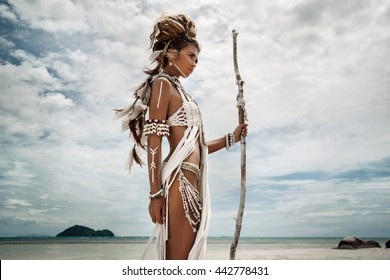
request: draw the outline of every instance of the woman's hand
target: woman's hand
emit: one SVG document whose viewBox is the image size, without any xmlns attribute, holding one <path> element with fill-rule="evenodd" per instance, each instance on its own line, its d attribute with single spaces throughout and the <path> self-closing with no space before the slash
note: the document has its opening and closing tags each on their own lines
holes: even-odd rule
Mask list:
<svg viewBox="0 0 390 280">
<path fill-rule="evenodd" d="M 161 197 L 157 198 L 151 199 L 149 206 L 149 213 L 153 222 L 154 223 L 158 223 L 163 224 L 165 219 L 166 211 L 165 197 Z"/>
<path fill-rule="evenodd" d="M 242 123 L 243 124 L 239 124 L 234 131 L 235 139 L 235 143 L 239 141 L 240 141 L 242 136 L 246 137 L 248 133 L 248 128 L 247 130 L 248 124 Z"/>
</svg>

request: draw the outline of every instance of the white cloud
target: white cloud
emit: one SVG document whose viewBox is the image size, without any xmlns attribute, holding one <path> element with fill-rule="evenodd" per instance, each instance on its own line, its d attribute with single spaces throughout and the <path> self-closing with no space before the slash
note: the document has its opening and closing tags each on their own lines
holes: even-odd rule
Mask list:
<svg viewBox="0 0 390 280">
<path fill-rule="evenodd" d="M 139 38 L 146 35 L 143 31 L 152 25 L 149 15 L 142 13 L 142 1 L 127 1 L 123 0 L 115 1 L 99 1 L 88 0 L 80 2 L 87 15 L 88 21 L 93 31 L 105 37 L 112 38 L 120 38 L 125 42 L 129 42 L 136 43 L 135 38 Z"/>
<path fill-rule="evenodd" d="M 68 57 L 75 62 L 85 63 L 88 62 L 88 56 L 80 50 L 78 49 L 75 51 L 73 51 L 69 52 Z"/>
<path fill-rule="evenodd" d="M 21 0 L 14 0 L 9 1 L 16 11 L 20 19 L 27 22 L 31 27 L 45 30 L 49 32 L 68 32 L 68 33 L 81 31 L 84 32 L 89 30 L 89 26 L 86 19 L 83 9 L 75 1 L 67 0 L 50 0 L 52 1 L 38 0 L 27 1 Z"/>
<path fill-rule="evenodd" d="M 0 5 L 0 13 L 1 17 L 6 18 L 12 21 L 16 21 L 17 19 L 17 18 L 14 13 L 11 12 L 8 6 L 4 5 L 3 4 L 2 2 Z"/>
<path fill-rule="evenodd" d="M 16 199 L 7 199 L 4 203 L 4 207 L 9 208 L 15 208 L 20 207 L 31 206 L 31 204 L 24 200 Z"/>
<path fill-rule="evenodd" d="M 72 100 L 66 98 L 66 97 L 59 93 L 54 93 L 54 94 L 46 96 L 45 98 L 41 98 L 41 104 L 47 107 L 51 108 L 56 109 L 63 107 L 70 107 L 74 106 L 74 102 L 73 104 Z"/>
<path fill-rule="evenodd" d="M 5 37 L 0 36 L 0 45 L 1 49 L 5 50 L 11 48 L 15 46 L 16 45 L 12 42 L 4 38 Z"/>
<path fill-rule="evenodd" d="M 12 22 L 15 26 L 0 37 L 0 45 L 13 59 L 0 66 L 1 141 L 2 145 L 0 164 L 3 206 L 1 223 L 13 225 L 6 234 L 17 234 L 25 224 L 35 233 L 44 229 L 53 235 L 74 224 L 85 224 L 93 228 L 110 228 L 118 235 L 149 235 L 152 226 L 147 213 L 148 187 L 145 168 L 136 168 L 130 177 L 123 168 L 128 146 L 127 133 L 120 133 L 120 123 L 111 121 L 113 107 L 127 106 L 132 94 L 131 89 L 145 78 L 142 72 L 149 64 L 147 47 L 153 21 L 163 11 L 189 13 L 197 23 L 199 40 L 202 46 L 199 63 L 193 76 L 182 82 L 200 103 L 208 139 L 219 137 L 234 129 L 237 119 L 235 104 L 236 88 L 233 70 L 231 28 L 239 31 L 238 44 L 239 66 L 245 85 L 250 125 L 249 129 L 247 174 L 248 194 L 243 234 L 267 236 L 293 234 L 338 235 L 363 229 L 361 213 L 374 225 L 381 224 L 389 211 L 385 198 L 388 193 L 388 170 L 383 162 L 390 156 L 388 135 L 390 74 L 388 46 L 390 35 L 390 5 L 380 1 L 303 1 L 271 1 L 228 2 L 203 0 L 199 2 L 135 1 L 14 1 L 10 8 L 1 4 L 2 17 Z M 238 201 L 239 173 L 239 149 L 236 145 L 232 151 L 210 155 L 210 184 L 213 197 L 212 235 L 232 235 Z M 28 32 L 32 38 L 40 29 L 42 38 L 48 35 L 54 48 L 36 49 L 44 47 L 33 42 L 22 44 Z M 344 231 L 340 225 L 348 218 L 352 227 Z M 258 232 L 259 216 L 265 226 Z M 373 226 L 367 234 L 376 234 Z M 367 175 L 358 177 L 359 170 Z"/>
</svg>

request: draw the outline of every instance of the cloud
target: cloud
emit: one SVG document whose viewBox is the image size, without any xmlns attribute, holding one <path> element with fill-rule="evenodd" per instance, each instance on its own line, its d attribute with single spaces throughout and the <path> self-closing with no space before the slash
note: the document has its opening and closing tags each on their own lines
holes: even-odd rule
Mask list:
<svg viewBox="0 0 390 280">
<path fill-rule="evenodd" d="M 19 226 L 26 226 L 33 225 L 34 223 L 34 221 L 28 220 L 22 218 L 14 217 L 4 217 L 0 218 L 0 224 L 2 224 L 4 226 L 16 225 Z"/>
<path fill-rule="evenodd" d="M 208 139 L 218 138 L 233 130 L 238 119 L 235 105 L 236 89 L 232 60 L 231 29 L 239 31 L 238 44 L 239 67 L 244 80 L 251 134 L 247 137 L 247 203 L 242 234 L 249 236 L 304 236 L 367 235 L 386 236 L 390 231 L 384 224 L 389 211 L 385 198 L 389 195 L 388 145 L 390 69 L 385 62 L 389 60 L 390 6 L 382 1 L 261 1 L 238 2 L 207 1 L 171 3 L 164 1 L 29 1 L 15 0 L 1 3 L 0 58 L 0 142 L 1 223 L 10 225 L 0 235 L 6 236 L 33 233 L 55 234 L 74 224 L 84 224 L 93 228 L 110 228 L 117 235 L 149 235 L 152 227 L 147 210 L 148 185 L 145 168 L 136 168 L 130 177 L 123 168 L 129 145 L 127 135 L 120 132 L 120 124 L 111 120 L 113 108 L 125 106 L 131 101 L 132 89 L 146 77 L 142 71 L 149 66 L 148 37 L 155 19 L 163 12 L 186 12 L 196 21 L 199 40 L 202 46 L 199 64 L 190 79 L 183 80 L 184 85 L 200 104 Z M 232 150 L 210 155 L 210 182 L 213 212 L 210 235 L 232 235 L 239 197 L 240 152 L 237 144 Z"/>
<path fill-rule="evenodd" d="M 9 5 L 6 4 L 8 3 L 3 3 L 5 4 L 0 5 L 0 10 L 2 18 L 4 18 L 8 19 L 12 21 L 16 21 L 17 19 L 16 15 L 12 12 Z"/>
<path fill-rule="evenodd" d="M 31 204 L 24 200 L 14 199 L 9 199 L 4 202 L 4 207 L 9 208 L 15 208 L 21 206 L 31 206 Z"/>
<path fill-rule="evenodd" d="M 7 17 L 14 19 L 17 17 L 24 23 L 34 28 L 41 29 L 51 32 L 71 32 L 88 31 L 89 27 L 86 21 L 83 10 L 78 7 L 77 2 L 71 1 L 64 1 L 56 0 L 48 2 L 41 0 L 26 1 L 20 0 L 12 0 L 10 5 L 15 12 L 16 16 L 14 15 Z"/>
</svg>

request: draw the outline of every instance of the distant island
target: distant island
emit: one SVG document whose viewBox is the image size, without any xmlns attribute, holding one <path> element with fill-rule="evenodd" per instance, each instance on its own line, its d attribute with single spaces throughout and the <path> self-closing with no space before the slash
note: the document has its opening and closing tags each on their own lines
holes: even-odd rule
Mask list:
<svg viewBox="0 0 390 280">
<path fill-rule="evenodd" d="M 56 235 L 58 236 L 55 237 L 115 237 L 115 235 L 111 231 L 107 229 L 100 230 L 94 231 L 96 230 L 87 227 L 78 225 L 75 225 L 71 227 Z"/>
</svg>

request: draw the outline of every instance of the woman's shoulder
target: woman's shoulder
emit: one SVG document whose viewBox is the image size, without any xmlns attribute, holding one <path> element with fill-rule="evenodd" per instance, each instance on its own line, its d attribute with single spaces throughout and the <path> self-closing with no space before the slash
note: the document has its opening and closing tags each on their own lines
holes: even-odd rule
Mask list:
<svg viewBox="0 0 390 280">
<path fill-rule="evenodd" d="M 173 81 L 171 81 L 164 75 L 165 76 L 159 75 L 157 76 L 153 79 L 152 84 L 156 84 L 156 83 L 160 84 L 161 82 L 165 83 L 169 83 L 169 84 Z"/>
<path fill-rule="evenodd" d="M 177 80 L 173 77 L 169 75 L 162 72 L 161 72 L 157 74 L 152 78 L 152 82 L 160 80 L 160 81 L 163 80 L 170 82 L 171 84 L 175 84 Z"/>
<path fill-rule="evenodd" d="M 170 96 L 172 92 L 172 83 L 166 77 L 160 76 L 158 77 L 157 77 L 152 81 L 151 85 L 152 95 L 154 91 L 155 92 L 161 94 L 162 94 L 165 96 Z"/>
<path fill-rule="evenodd" d="M 157 87 L 162 87 L 171 88 L 172 84 L 172 81 L 171 81 L 167 78 L 163 76 L 159 76 L 154 79 L 153 80 L 151 83 L 152 88 Z"/>
</svg>

